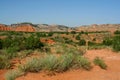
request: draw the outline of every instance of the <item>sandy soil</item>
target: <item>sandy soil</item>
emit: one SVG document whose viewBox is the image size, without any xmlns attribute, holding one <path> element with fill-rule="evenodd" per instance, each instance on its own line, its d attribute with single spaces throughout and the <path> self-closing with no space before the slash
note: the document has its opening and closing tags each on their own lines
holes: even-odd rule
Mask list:
<svg viewBox="0 0 120 80">
<path fill-rule="evenodd" d="M 4 76 L 7 71 L 8 70 L 0 70 L 0 80 L 4 80 Z"/>
<path fill-rule="evenodd" d="M 56 73 L 52 75 L 53 76 L 47 74 L 43 72 L 35 73 L 29 73 L 16 79 L 17 80 L 120 80 L 120 54 L 118 53 L 112 52 L 111 50 L 107 49 L 103 49 L 101 50 L 88 50 L 86 54 L 85 53 L 85 57 L 87 57 L 92 61 L 96 56 L 101 57 L 104 59 L 108 67 L 107 70 L 104 70 L 102 69 L 98 66 L 96 66 L 94 65 L 92 70 L 88 71 L 79 69 L 80 70 L 70 70 L 66 72 L 62 73 Z M 4 76 L 3 75 L 2 76 L 0 71 L 0 77 Z"/>
</svg>

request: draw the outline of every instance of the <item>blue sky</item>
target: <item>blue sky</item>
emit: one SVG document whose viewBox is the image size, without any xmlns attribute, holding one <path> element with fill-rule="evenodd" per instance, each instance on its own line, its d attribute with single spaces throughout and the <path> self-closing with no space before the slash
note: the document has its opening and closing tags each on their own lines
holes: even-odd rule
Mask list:
<svg viewBox="0 0 120 80">
<path fill-rule="evenodd" d="M 17 23 L 22 22 L 29 22 L 41 24 L 58 24 L 65 25 L 73 27 L 74 26 L 84 25 L 95 24 L 109 24 L 107 23 L 113 24 L 120 23 L 120 0 L 0 0 L 0 23 L 7 24 Z"/>
</svg>

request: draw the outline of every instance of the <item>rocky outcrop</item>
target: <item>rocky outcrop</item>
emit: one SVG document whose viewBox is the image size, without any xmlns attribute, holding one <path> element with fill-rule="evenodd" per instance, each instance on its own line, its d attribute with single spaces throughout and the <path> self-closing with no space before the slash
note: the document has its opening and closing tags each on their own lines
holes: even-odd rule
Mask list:
<svg viewBox="0 0 120 80">
<path fill-rule="evenodd" d="M 6 26 L 8 25 L 0 24 L 0 31 L 11 31 L 12 29 L 13 28 Z"/>
<path fill-rule="evenodd" d="M 28 24 L 19 24 L 21 25 L 17 25 L 14 29 L 14 31 L 27 32 L 35 32 L 35 31 L 34 27 Z"/>
<path fill-rule="evenodd" d="M 80 32 L 81 31 L 93 32 L 98 31 L 108 31 L 113 33 L 114 31 L 119 30 L 120 30 L 120 24 L 102 24 L 100 25 L 95 24 L 91 25 L 81 26 L 76 28 L 75 27 L 76 31 Z"/>
<path fill-rule="evenodd" d="M 35 29 L 37 30 L 35 31 L 42 32 L 67 32 L 69 27 L 62 25 L 53 25 L 43 24 L 39 24 L 37 25 L 36 25 Z"/>
<path fill-rule="evenodd" d="M 120 24 L 102 24 L 100 25 L 96 24 L 83 26 L 75 27 L 71 27 L 71 28 L 67 26 L 61 25 L 53 25 L 43 24 L 39 24 L 25 23 L 18 23 L 20 24 L 16 24 L 6 25 L 0 24 L 0 30 L 3 31 L 18 31 L 22 32 L 20 31 L 25 32 L 69 32 L 74 31 L 79 32 L 84 31 L 89 32 L 104 31 L 108 31 L 113 33 L 114 31 L 119 30 L 120 30 Z"/>
<path fill-rule="evenodd" d="M 19 24 L 9 25 L 11 26 L 0 24 L 0 30 L 3 31 L 16 31 L 29 32 L 35 32 L 35 31 L 34 27 L 28 24 Z"/>
</svg>

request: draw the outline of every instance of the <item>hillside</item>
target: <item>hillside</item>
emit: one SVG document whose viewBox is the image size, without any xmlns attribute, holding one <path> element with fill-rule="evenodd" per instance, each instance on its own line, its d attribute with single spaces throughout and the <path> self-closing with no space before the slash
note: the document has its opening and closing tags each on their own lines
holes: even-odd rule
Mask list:
<svg viewBox="0 0 120 80">
<path fill-rule="evenodd" d="M 97 31 L 108 31 L 113 32 L 117 30 L 120 30 L 120 24 L 102 24 L 98 25 L 96 24 L 92 24 L 94 25 L 89 25 L 77 27 L 74 29 L 79 32 L 82 31 L 92 32 Z"/>
<path fill-rule="evenodd" d="M 88 25 L 76 27 L 72 27 L 72 28 L 67 26 L 61 25 L 55 25 L 43 24 L 39 24 L 25 23 L 20 23 L 18 24 L 14 24 L 8 25 L 0 24 L 0 30 L 3 31 L 16 31 L 31 32 L 69 32 L 73 31 L 80 32 L 82 31 L 89 32 L 104 31 L 108 31 L 113 33 L 114 31 L 119 30 L 120 30 L 120 24 L 103 24 L 97 25 L 99 24 Z"/>
</svg>

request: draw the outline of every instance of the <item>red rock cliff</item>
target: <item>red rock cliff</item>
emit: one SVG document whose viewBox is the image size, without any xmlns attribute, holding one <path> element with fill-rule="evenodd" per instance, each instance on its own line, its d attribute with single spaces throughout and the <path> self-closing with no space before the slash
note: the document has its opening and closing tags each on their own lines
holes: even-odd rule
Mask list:
<svg viewBox="0 0 120 80">
<path fill-rule="evenodd" d="M 1 24 L 0 25 L 0 31 L 12 31 L 12 28 L 9 27 L 5 25 Z"/>
<path fill-rule="evenodd" d="M 35 30 L 31 25 L 27 24 L 24 24 L 16 26 L 14 31 L 18 31 L 27 32 L 35 32 Z"/>
</svg>

